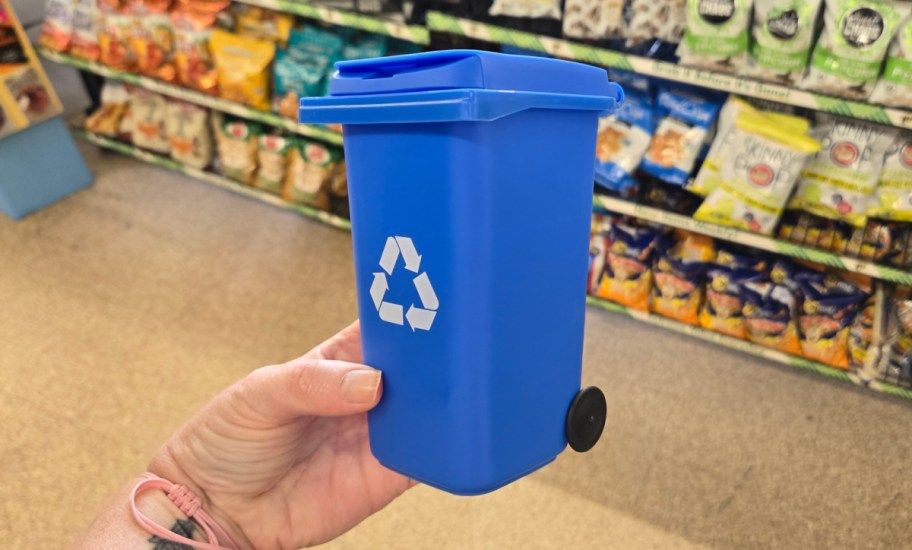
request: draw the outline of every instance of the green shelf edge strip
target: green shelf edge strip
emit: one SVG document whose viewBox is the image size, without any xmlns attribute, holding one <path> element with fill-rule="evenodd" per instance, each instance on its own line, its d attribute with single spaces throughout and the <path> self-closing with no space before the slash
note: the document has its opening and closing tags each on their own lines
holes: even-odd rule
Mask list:
<svg viewBox="0 0 912 550">
<path fill-rule="evenodd" d="M 510 45 L 541 52 L 558 57 L 608 67 L 633 71 L 644 75 L 662 78 L 751 97 L 769 100 L 804 108 L 828 112 L 904 128 L 912 128 L 912 112 L 816 94 L 802 90 L 721 73 L 684 67 L 671 63 L 625 54 L 611 50 L 515 30 L 452 16 L 431 10 L 427 15 L 427 24 L 430 31 L 454 34 L 490 42 Z"/>
<path fill-rule="evenodd" d="M 428 29 L 419 25 L 410 25 L 387 20 L 382 18 L 319 6 L 300 1 L 286 0 L 234 0 L 234 2 L 275 10 L 342 26 L 364 30 L 378 34 L 382 34 L 422 45 L 430 44 L 430 33 Z"/>
<path fill-rule="evenodd" d="M 115 70 L 101 64 L 50 51 L 39 47 L 39 52 L 45 59 L 70 66 L 178 99 L 237 116 L 287 130 L 304 136 L 338 145 L 343 143 L 341 134 L 320 126 L 300 124 L 273 113 L 251 108 L 243 105 L 136 74 Z"/>
<path fill-rule="evenodd" d="M 289 203 L 277 196 L 242 184 L 221 175 L 188 166 L 167 157 L 149 152 L 121 142 L 93 134 L 80 128 L 71 128 L 72 133 L 98 146 L 124 154 L 145 162 L 187 175 L 228 190 L 260 201 L 278 207 L 296 212 L 306 217 L 314 219 L 336 228 L 350 231 L 351 226 L 349 220 L 312 207 Z"/>
<path fill-rule="evenodd" d="M 849 372 L 820 363 L 766 348 L 750 342 L 705 330 L 701 328 L 665 318 L 655 314 L 634 310 L 615 303 L 587 295 L 586 301 L 587 305 L 601 309 L 692 337 L 777 363 L 803 369 L 824 376 L 851 383 L 857 386 L 912 401 L 912 390 L 899 387 L 888 383 L 877 381 L 866 382 Z"/>
<path fill-rule="evenodd" d="M 596 195 L 594 201 L 594 207 L 702 234 L 720 239 L 821 264 L 887 281 L 908 285 L 912 285 L 912 273 L 862 260 L 841 256 L 756 234 L 698 220 L 685 216 L 611 197 Z"/>
</svg>

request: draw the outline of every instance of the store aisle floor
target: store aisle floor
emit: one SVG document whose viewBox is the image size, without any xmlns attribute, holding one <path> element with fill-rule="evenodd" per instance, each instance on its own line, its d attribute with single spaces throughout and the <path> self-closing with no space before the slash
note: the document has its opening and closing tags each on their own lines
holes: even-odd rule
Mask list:
<svg viewBox="0 0 912 550">
<path fill-rule="evenodd" d="M 17 224 L 0 217 L 0 516 L 3 548 L 62 548 L 89 522 L 109 492 L 142 469 L 151 453 L 185 418 L 221 388 L 255 367 L 297 356 L 353 319 L 356 311 L 348 234 L 133 160 L 83 147 L 99 181 L 95 187 Z M 910 404 L 877 396 L 595 310 L 588 311 L 584 382 L 600 385 L 608 395 L 609 417 L 602 443 L 588 455 L 564 454 L 551 466 L 499 492 L 484 497 L 458 498 L 419 486 L 327 549 L 683 548 L 848 548 L 907 547 L 912 536 Z"/>
</svg>

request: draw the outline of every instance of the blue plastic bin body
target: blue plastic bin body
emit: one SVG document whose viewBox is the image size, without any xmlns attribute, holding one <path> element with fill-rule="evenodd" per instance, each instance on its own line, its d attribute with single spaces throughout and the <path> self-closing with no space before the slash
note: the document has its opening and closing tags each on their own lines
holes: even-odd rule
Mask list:
<svg viewBox="0 0 912 550">
<path fill-rule="evenodd" d="M 369 416 L 371 451 L 383 465 L 414 479 L 456 494 L 479 494 L 494 490 L 550 462 L 565 448 L 565 414 L 580 385 L 594 153 L 598 115 L 614 107 L 623 95 L 600 69 L 559 61 L 463 51 L 445 53 L 443 66 L 468 60 L 464 73 L 440 75 L 440 54 L 417 54 L 396 65 L 393 57 L 374 61 L 384 69 L 372 74 L 369 61 L 354 62 L 355 71 L 340 63 L 328 98 L 302 100 L 301 122 L 343 122 L 364 362 L 383 371 L 383 398 Z M 527 64 L 530 58 L 536 65 L 513 81 L 489 75 Z M 420 89 L 421 72 L 433 73 L 427 90 Z M 575 99 L 573 79 L 577 72 L 585 77 Z M 557 64 L 558 79 L 540 64 Z M 388 82 L 388 73 L 407 75 L 399 82 Z M 362 83 L 346 81 L 354 74 L 366 75 Z M 470 88 L 495 82 L 499 89 Z"/>
</svg>

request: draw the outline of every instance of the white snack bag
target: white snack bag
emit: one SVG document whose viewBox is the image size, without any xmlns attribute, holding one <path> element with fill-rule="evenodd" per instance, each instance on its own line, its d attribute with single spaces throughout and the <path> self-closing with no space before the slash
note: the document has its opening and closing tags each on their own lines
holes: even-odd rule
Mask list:
<svg viewBox="0 0 912 550">
<path fill-rule="evenodd" d="M 170 152 L 170 143 L 166 127 L 167 103 L 163 96 L 143 90 L 138 89 L 132 93 L 130 108 L 132 115 L 132 134 L 131 139 L 134 145 L 157 152 L 164 153 Z"/>
<path fill-rule="evenodd" d="M 189 166 L 202 169 L 206 167 L 211 163 L 213 156 L 213 139 L 211 133 L 208 109 L 199 106 L 179 101 L 170 101 L 167 108 L 166 129 L 170 141 L 171 157 L 176 160 Z"/>
<path fill-rule="evenodd" d="M 885 0 L 826 0 L 824 15 L 824 26 L 813 52 L 807 73 L 799 84 L 802 88 L 822 93 L 857 99 L 868 97 L 880 72 L 881 65 L 891 40 L 910 11 L 910 3 Z"/>
<path fill-rule="evenodd" d="M 672 43 L 679 43 L 683 36 L 687 18 L 686 0 L 630 0 L 630 14 L 627 29 L 627 48 L 649 41 L 656 40 Z"/>
<path fill-rule="evenodd" d="M 524 18 L 543 18 L 560 19 L 561 15 L 560 0 L 495 0 L 488 13 L 493 16 L 506 16 Z"/>
<path fill-rule="evenodd" d="M 625 24 L 623 14 L 624 0 L 566 0 L 564 8 L 563 27 L 563 34 L 569 38 L 590 39 L 596 39 L 617 38 L 623 36 Z"/>
<path fill-rule="evenodd" d="M 888 53 L 883 73 L 875 86 L 870 98 L 871 102 L 895 107 L 912 108 L 912 18 L 907 18 L 894 38 Z"/>
<path fill-rule="evenodd" d="M 687 3 L 686 18 L 686 27 L 683 39 L 676 51 L 682 65 L 726 72 L 737 72 L 743 67 L 747 54 L 752 0 L 693 0 Z"/>
<path fill-rule="evenodd" d="M 800 77 L 806 66 L 813 46 L 815 24 L 820 6 L 822 0 L 754 0 L 754 15 L 746 74 L 758 78 L 790 84 Z"/>
</svg>

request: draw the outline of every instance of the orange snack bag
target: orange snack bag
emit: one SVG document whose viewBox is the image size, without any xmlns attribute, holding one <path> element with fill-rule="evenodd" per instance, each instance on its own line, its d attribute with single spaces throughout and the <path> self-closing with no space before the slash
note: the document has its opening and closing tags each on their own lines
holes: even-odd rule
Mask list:
<svg viewBox="0 0 912 550">
<path fill-rule="evenodd" d="M 132 10 L 135 17 L 136 25 L 130 44 L 140 73 L 167 81 L 172 81 L 176 78 L 174 63 L 174 39 L 171 19 L 168 10 L 171 4 L 171 0 L 132 0 Z"/>
<path fill-rule="evenodd" d="M 41 46 L 54 51 L 65 52 L 69 47 L 73 30 L 73 14 L 75 6 L 73 0 L 49 0 L 46 6 L 46 13 L 39 41 Z"/>
<path fill-rule="evenodd" d="M 101 26 L 98 38 L 101 62 L 117 70 L 132 71 L 135 67 L 135 58 L 129 44 L 134 33 L 134 26 L 136 22 L 129 5 L 125 0 L 99 0 L 99 7 L 101 14 Z"/>
<path fill-rule="evenodd" d="M 73 15 L 73 28 L 69 51 L 72 56 L 96 62 L 100 56 L 99 36 L 101 22 L 96 0 L 75 0 Z"/>
<path fill-rule="evenodd" d="M 596 296 L 610 300 L 625 306 L 643 311 L 648 311 L 649 296 L 653 277 L 652 263 L 659 235 L 651 229 L 616 224 L 611 227 L 611 242 L 608 248 L 604 269 L 596 290 Z"/>
<path fill-rule="evenodd" d="M 651 291 L 650 310 L 663 316 L 693 325 L 698 324 L 698 313 L 702 301 L 707 263 L 715 257 L 713 241 L 710 237 L 688 233 L 681 231 L 678 241 L 672 246 L 663 250 L 658 254 L 653 271 L 654 282 Z"/>
<path fill-rule="evenodd" d="M 228 5 L 228 1 L 212 2 L 197 2 L 179 1 L 171 15 L 174 35 L 175 64 L 177 81 L 185 86 L 214 95 L 218 92 L 218 80 L 214 62 L 209 45 L 209 41 L 218 13 Z"/>
</svg>

